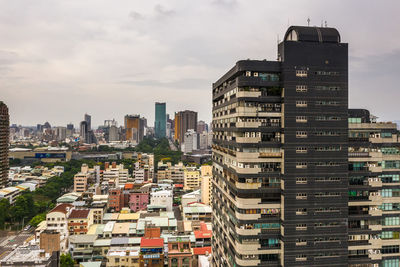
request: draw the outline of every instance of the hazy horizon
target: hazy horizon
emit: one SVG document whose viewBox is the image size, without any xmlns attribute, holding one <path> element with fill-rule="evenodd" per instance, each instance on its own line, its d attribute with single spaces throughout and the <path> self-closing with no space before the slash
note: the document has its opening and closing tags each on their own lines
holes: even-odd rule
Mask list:
<svg viewBox="0 0 400 267">
<path fill-rule="evenodd" d="M 276 60 L 278 35 L 281 40 L 289 25 L 307 25 L 307 18 L 311 18 L 311 25 L 319 26 L 327 21 L 328 27 L 336 27 L 339 31 L 343 42 L 349 43 L 349 98 L 351 108 L 366 108 L 382 120 L 392 121 L 400 119 L 400 113 L 396 108 L 396 80 L 400 66 L 400 37 L 397 33 L 400 20 L 395 11 L 400 9 L 400 1 L 375 2 L 355 1 L 285 1 L 273 2 L 259 1 L 211 0 L 202 2 L 194 7 L 191 1 L 119 1 L 117 5 L 108 1 L 60 1 L 40 0 L 33 2 L 0 0 L 0 32 L 2 39 L 0 46 L 0 99 L 9 106 L 11 123 L 30 126 L 47 121 L 53 126 L 64 126 L 71 121 L 76 128 L 86 112 L 92 116 L 92 126 L 102 125 L 104 120 L 115 118 L 121 126 L 125 114 L 139 114 L 147 118 L 149 127 L 154 125 L 154 102 L 167 102 L 167 113 L 173 116 L 174 112 L 187 109 L 197 111 L 199 120 L 211 122 L 211 85 L 239 61 L 244 58 Z"/>
</svg>

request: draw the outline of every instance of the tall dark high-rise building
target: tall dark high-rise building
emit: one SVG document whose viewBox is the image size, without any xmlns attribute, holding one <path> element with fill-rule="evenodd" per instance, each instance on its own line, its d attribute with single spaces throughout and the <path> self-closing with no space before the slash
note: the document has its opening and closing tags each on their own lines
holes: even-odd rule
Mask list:
<svg viewBox="0 0 400 267">
<path fill-rule="evenodd" d="M 89 114 L 85 114 L 84 117 L 84 121 L 86 121 L 88 130 L 89 132 L 91 129 L 91 116 Z"/>
<path fill-rule="evenodd" d="M 126 115 L 124 119 L 125 133 L 125 137 L 126 141 L 129 141 L 135 144 L 138 144 L 143 140 L 144 136 L 144 130 L 146 122 L 145 118 L 140 117 L 140 115 Z"/>
<path fill-rule="evenodd" d="M 162 103 L 156 102 L 155 105 L 155 126 L 154 124 L 155 134 L 156 138 L 162 138 L 166 137 L 166 122 L 167 118 L 166 113 L 166 103 Z"/>
<path fill-rule="evenodd" d="M 89 136 L 89 131 L 87 121 L 81 121 L 80 126 L 80 136 L 82 141 L 86 143 L 90 143 L 88 142 Z"/>
<path fill-rule="evenodd" d="M 217 266 L 348 266 L 348 96 L 348 45 L 341 42 L 339 32 L 333 28 L 326 28 L 293 26 L 288 29 L 283 40 L 278 46 L 278 61 L 243 60 L 239 62 L 213 85 L 213 160 L 214 164 L 213 181 L 213 263 Z"/>
<path fill-rule="evenodd" d="M 189 129 L 197 130 L 197 112 L 193 111 L 185 110 L 186 111 L 182 111 L 175 113 L 175 121 L 174 119 L 175 125 L 174 140 L 178 140 L 181 145 L 183 143 L 185 134 Z"/>
<path fill-rule="evenodd" d="M 9 114 L 7 105 L 1 101 L 0 102 L 0 188 L 2 188 L 6 186 L 8 182 L 9 158 L 8 160 L 9 138 Z"/>
</svg>

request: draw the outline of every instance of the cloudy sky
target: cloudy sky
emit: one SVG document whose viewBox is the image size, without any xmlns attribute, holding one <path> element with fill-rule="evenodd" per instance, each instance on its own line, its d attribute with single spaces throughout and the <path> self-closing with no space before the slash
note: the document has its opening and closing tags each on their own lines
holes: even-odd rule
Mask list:
<svg viewBox="0 0 400 267">
<path fill-rule="evenodd" d="M 400 15 L 400 1 L 350 1 L 346 0 L 324 1 L 207 0 L 195 1 L 161 0 L 157 1 L 147 0 L 0 0 L 0 98 L 9 106 L 12 124 L 34 125 L 48 121 L 53 125 L 66 125 L 69 121 L 77 125 L 85 112 L 92 114 L 92 125 L 102 124 L 103 120 L 115 118 L 121 124 L 125 114 L 140 114 L 148 118 L 150 125 L 154 120 L 154 101 L 167 101 L 167 112 L 171 114 L 178 110 L 191 109 L 199 112 L 199 119 L 211 121 L 211 84 L 242 58 L 276 60 L 277 37 L 283 37 L 288 25 L 306 25 L 309 16 L 313 25 L 321 26 L 321 21 L 327 21 L 328 25 L 339 29 L 343 41 L 349 43 L 350 91 L 350 106 L 369 109 L 383 120 L 400 120 L 399 103 L 400 92 L 399 84 L 400 64 Z"/>
</svg>

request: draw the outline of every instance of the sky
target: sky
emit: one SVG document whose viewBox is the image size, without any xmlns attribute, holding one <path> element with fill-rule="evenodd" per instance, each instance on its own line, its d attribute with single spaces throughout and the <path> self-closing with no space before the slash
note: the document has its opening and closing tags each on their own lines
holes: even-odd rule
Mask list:
<svg viewBox="0 0 400 267">
<path fill-rule="evenodd" d="M 34 0 L 0 0 L 0 101 L 4 101 L 9 107 L 11 124 L 34 125 L 48 121 L 53 126 L 64 126 L 71 121 L 77 127 L 86 112 L 92 116 L 92 125 L 102 125 L 104 120 L 115 118 L 121 126 L 125 114 L 139 114 L 147 118 L 150 125 L 154 122 L 154 102 L 166 102 L 168 114 L 187 109 L 197 111 L 199 120 L 211 121 L 211 86 L 240 59 L 259 59 L 276 60 L 278 38 L 282 39 L 289 25 L 307 25 L 307 17 L 311 20 L 310 25 L 320 26 L 322 22 L 339 30 L 342 41 L 349 43 L 349 103 L 351 108 L 367 108 L 382 121 L 400 120 L 398 76 L 400 71 L 400 15 L 400 1 L 337 0 L 333 1 L 309 0 L 286 1 L 244 0 L 207 0 L 195 1 L 161 0 L 157 1 L 147 0 Z"/>
</svg>

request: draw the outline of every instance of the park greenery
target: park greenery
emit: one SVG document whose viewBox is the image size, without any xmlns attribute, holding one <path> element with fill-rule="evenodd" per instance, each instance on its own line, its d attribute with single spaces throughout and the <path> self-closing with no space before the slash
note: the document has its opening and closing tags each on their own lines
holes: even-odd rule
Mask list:
<svg viewBox="0 0 400 267">
<path fill-rule="evenodd" d="M 5 229 L 7 225 L 19 228 L 22 228 L 23 224 L 29 222 L 32 226 L 37 226 L 41 221 L 45 220 L 45 214 L 56 205 L 56 199 L 66 192 L 69 192 L 73 184 L 73 178 L 76 173 L 80 171 L 81 164 L 86 163 L 91 167 L 97 162 L 85 160 L 70 160 L 72 161 L 60 163 L 49 163 L 44 166 L 51 168 L 56 165 L 60 166 L 64 166 L 64 173 L 60 176 L 56 176 L 49 178 L 44 186 L 35 190 L 34 192 L 24 191 L 21 195 L 17 197 L 14 204 L 10 205 L 7 199 L 2 199 L 0 202 L 0 229 Z"/>
<path fill-rule="evenodd" d="M 167 161 L 171 161 L 173 165 L 174 164 L 178 163 L 181 159 L 182 153 L 181 151 L 174 151 L 170 149 L 170 147 L 169 142 L 167 138 L 157 139 L 155 139 L 151 137 L 145 137 L 142 142 L 138 143 L 140 144 L 135 147 L 136 151 L 146 153 L 153 153 L 154 155 L 154 159 L 155 163 L 159 162 L 161 160 Z"/>
</svg>

